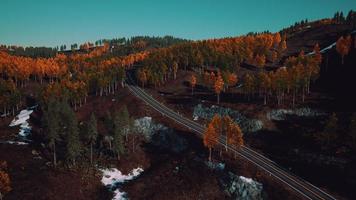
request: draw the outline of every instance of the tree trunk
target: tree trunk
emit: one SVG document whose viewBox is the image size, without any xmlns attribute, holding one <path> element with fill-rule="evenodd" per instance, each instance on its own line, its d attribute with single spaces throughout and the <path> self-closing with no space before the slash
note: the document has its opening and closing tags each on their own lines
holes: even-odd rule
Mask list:
<svg viewBox="0 0 356 200">
<path fill-rule="evenodd" d="M 133 134 L 132 145 L 132 149 L 134 153 L 135 151 L 135 136 Z"/>
<path fill-rule="evenodd" d="M 91 155 L 90 154 L 91 165 L 93 162 L 93 153 L 92 142 L 90 145 L 90 149 Z"/>
<path fill-rule="evenodd" d="M 344 65 L 344 56 L 342 54 L 341 58 L 342 56 L 342 65 Z"/>
<path fill-rule="evenodd" d="M 328 57 L 329 53 L 327 53 L 326 56 L 327 56 L 326 59 L 326 67 L 325 72 L 329 71 L 328 70 L 329 56 Z"/>
<path fill-rule="evenodd" d="M 56 146 L 54 141 L 53 148 L 53 158 L 54 166 L 56 169 L 57 164 L 56 151 Z"/>
<path fill-rule="evenodd" d="M 209 148 L 209 162 L 211 162 L 212 148 Z"/>
<path fill-rule="evenodd" d="M 267 103 L 267 94 L 265 92 L 264 97 L 264 105 L 268 104 Z"/>
<path fill-rule="evenodd" d="M 221 103 L 220 102 L 220 96 L 221 95 L 217 94 L 217 104 Z"/>
</svg>

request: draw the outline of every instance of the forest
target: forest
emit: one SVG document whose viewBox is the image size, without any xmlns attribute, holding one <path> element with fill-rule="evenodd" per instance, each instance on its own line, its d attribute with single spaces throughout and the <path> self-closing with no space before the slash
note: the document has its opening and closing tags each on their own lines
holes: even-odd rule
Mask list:
<svg viewBox="0 0 356 200">
<path fill-rule="evenodd" d="M 89 97 L 103 98 L 115 94 L 127 84 L 136 84 L 127 80 L 132 77 L 142 88 L 155 89 L 177 79 L 179 72 L 189 72 L 189 90 L 193 99 L 198 85 L 216 96 L 216 103 L 221 104 L 222 93 L 227 93 L 235 89 L 249 102 L 286 108 L 295 108 L 297 104 L 303 104 L 308 95 L 311 95 L 313 84 L 319 79 L 324 56 L 319 43 L 312 43 L 312 51 L 308 52 L 300 50 L 298 54 L 289 55 L 288 50 L 288 41 L 297 31 L 329 24 L 343 24 L 356 28 L 356 12 L 350 11 L 345 18 L 343 12 L 337 12 L 333 18 L 314 21 L 304 20 L 278 32 L 250 33 L 242 36 L 194 41 L 176 38 L 171 36 L 159 37 L 140 36 L 128 38 L 102 39 L 81 44 L 71 44 L 69 49 L 64 45 L 55 48 L 10 46 L 0 45 L 0 117 L 11 118 L 25 107 L 29 92 L 27 88 L 31 87 L 31 94 L 35 100 L 41 117 L 39 130 L 40 142 L 45 144 L 45 149 L 51 152 L 53 167 L 72 167 L 86 162 L 93 166 L 99 154 L 120 160 L 124 154 L 126 145 L 131 142 L 135 144 L 136 136 L 133 119 L 125 105 L 122 109 L 106 113 L 104 121 L 105 136 L 98 132 L 98 118 L 95 113 L 91 114 L 89 121 L 82 123 L 77 120 L 76 113 L 87 101 Z M 215 116 L 207 124 L 202 140 L 204 145 L 209 151 L 208 161 L 211 161 L 214 149 L 222 152 L 225 148 L 218 145 L 219 138 L 223 138 L 226 144 L 225 151 L 229 145 L 241 148 L 245 143 L 241 127 L 228 116 Z M 356 49 L 356 36 L 345 34 L 337 38 L 335 46 L 340 66 L 344 66 L 345 60 L 351 51 Z M 336 115 L 331 115 L 324 130 L 317 139 L 327 146 L 336 138 L 330 133 L 338 130 Z M 10 181 L 8 176 L 6 163 L 0 163 L 0 183 L 1 195 L 10 192 Z M 351 130 L 355 129 L 355 114 L 350 121 Z M 356 145 L 355 133 L 349 134 Z"/>
</svg>

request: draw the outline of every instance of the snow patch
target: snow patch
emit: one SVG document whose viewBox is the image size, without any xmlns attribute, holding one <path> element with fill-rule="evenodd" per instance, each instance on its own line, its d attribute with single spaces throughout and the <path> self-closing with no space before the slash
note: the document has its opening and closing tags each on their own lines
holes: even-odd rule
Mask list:
<svg viewBox="0 0 356 200">
<path fill-rule="evenodd" d="M 102 183 L 112 191 L 114 192 L 114 195 L 113 200 L 122 200 L 127 199 L 127 194 L 124 192 L 119 190 L 119 185 L 125 182 L 133 179 L 140 175 L 144 170 L 139 167 L 134 169 L 127 175 L 122 174 L 122 172 L 115 168 L 104 169 L 100 169 L 100 170 L 103 174 L 103 176 L 101 180 Z"/>
<path fill-rule="evenodd" d="M 19 141 L 7 141 L 3 143 L 9 144 L 20 145 L 28 145 L 28 143 Z"/>
<path fill-rule="evenodd" d="M 28 122 L 29 118 L 30 120 L 30 115 L 32 114 L 33 110 L 29 109 L 24 109 L 26 110 L 22 110 L 12 121 L 9 126 L 12 127 L 16 126 L 20 126 L 19 135 L 19 136 L 23 137 L 27 137 L 30 133 L 31 131 L 31 127 Z"/>
<path fill-rule="evenodd" d="M 244 177 L 242 176 L 238 177 L 243 181 L 250 184 L 253 183 L 253 179 Z"/>
</svg>

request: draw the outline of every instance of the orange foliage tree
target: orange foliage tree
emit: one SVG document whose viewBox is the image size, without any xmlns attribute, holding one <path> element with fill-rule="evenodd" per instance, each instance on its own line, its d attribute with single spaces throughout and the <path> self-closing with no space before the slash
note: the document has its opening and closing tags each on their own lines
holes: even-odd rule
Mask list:
<svg viewBox="0 0 356 200">
<path fill-rule="evenodd" d="M 218 143 L 217 139 L 218 137 L 217 133 L 213 125 L 214 124 L 209 124 L 204 133 L 203 140 L 204 145 L 209 148 L 209 161 L 211 161 L 212 154 L 212 150 Z"/>
<path fill-rule="evenodd" d="M 227 144 L 233 146 L 237 148 L 242 148 L 240 147 L 244 145 L 243 135 L 241 129 L 239 125 L 235 123 L 230 123 L 228 127 L 228 131 Z M 236 156 L 236 151 L 235 153 L 235 158 Z"/>
<path fill-rule="evenodd" d="M 314 54 L 314 58 L 317 63 L 320 64 L 322 60 L 322 56 L 320 50 L 319 44 L 317 43 L 316 43 L 313 50 Z"/>
<path fill-rule="evenodd" d="M 224 85 L 224 82 L 220 74 L 219 74 L 217 78 L 216 79 L 214 86 L 215 93 L 217 94 L 217 102 L 219 105 L 220 101 L 220 94 L 223 89 Z"/>
<path fill-rule="evenodd" d="M 6 161 L 2 161 L 1 163 L 0 161 L 0 199 L 3 199 L 4 195 L 11 191 L 12 190 L 11 185 L 10 178 L 8 174 L 9 173 L 6 173 L 7 168 L 7 164 Z"/>
<path fill-rule="evenodd" d="M 337 52 L 341 55 L 342 64 L 344 64 L 344 56 L 348 54 L 350 50 L 352 39 L 351 41 L 351 36 L 344 37 L 342 36 L 337 40 L 336 44 L 336 48 Z"/>
<path fill-rule="evenodd" d="M 193 75 L 191 75 L 190 82 L 192 94 L 193 96 L 193 92 L 196 85 L 197 81 L 196 77 Z"/>
</svg>

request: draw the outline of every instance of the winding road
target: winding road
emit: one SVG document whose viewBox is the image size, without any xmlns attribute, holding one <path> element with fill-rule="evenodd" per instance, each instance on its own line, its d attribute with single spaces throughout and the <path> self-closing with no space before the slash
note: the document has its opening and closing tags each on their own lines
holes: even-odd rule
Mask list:
<svg viewBox="0 0 356 200">
<path fill-rule="evenodd" d="M 246 146 L 244 146 L 238 149 L 238 148 L 228 145 L 227 148 L 241 157 L 247 160 L 277 179 L 300 195 L 300 197 L 304 199 L 317 200 L 337 200 L 334 197 L 303 179 L 296 176 L 285 170 L 276 163 L 250 148 Z M 204 134 L 205 128 L 204 126 L 185 117 L 176 112 L 159 102 L 147 93 L 141 88 L 136 85 L 131 81 L 127 81 L 127 86 L 130 92 L 150 106 L 155 110 L 165 116 L 171 119 L 185 127 L 195 132 L 201 136 Z M 220 138 L 218 142 L 221 145 L 225 147 L 226 145 L 223 138 Z"/>
</svg>

